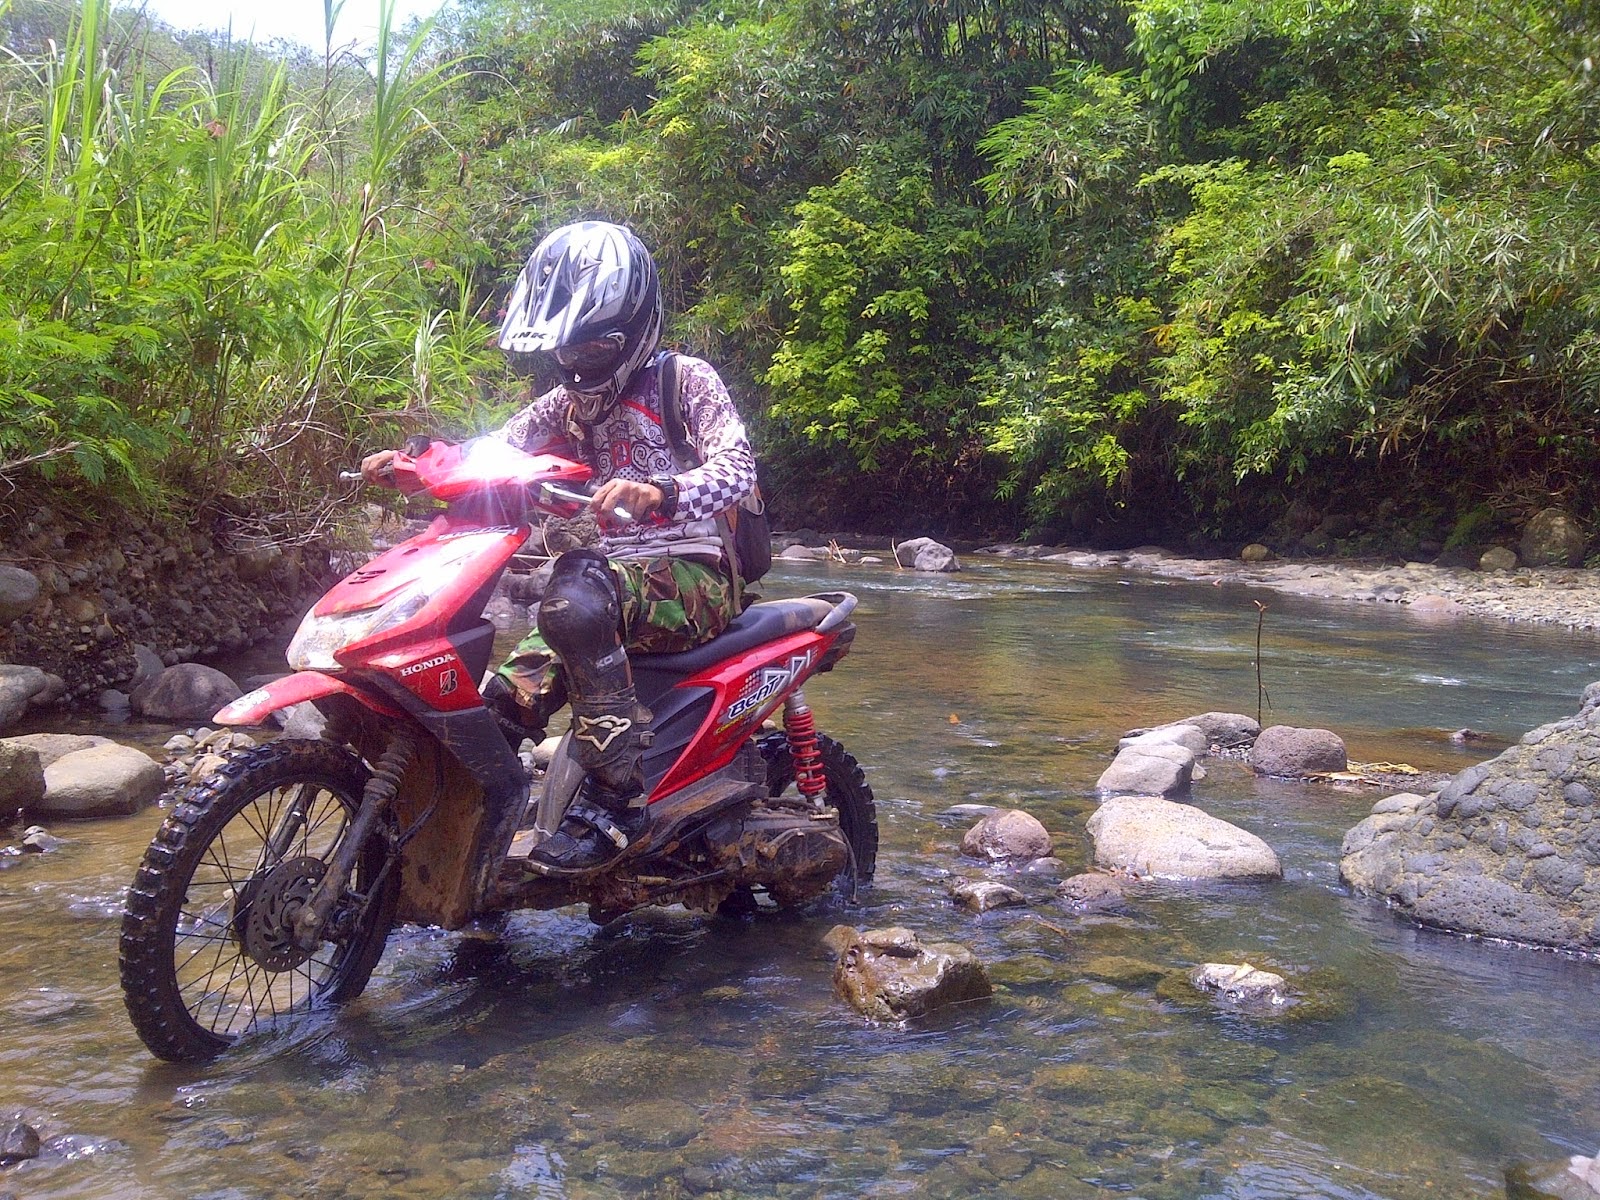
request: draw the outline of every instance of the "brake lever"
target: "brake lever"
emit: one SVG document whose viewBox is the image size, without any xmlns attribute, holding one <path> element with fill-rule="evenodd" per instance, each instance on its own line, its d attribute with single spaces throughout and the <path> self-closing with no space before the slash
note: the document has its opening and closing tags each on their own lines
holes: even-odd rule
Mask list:
<svg viewBox="0 0 1600 1200">
<path fill-rule="evenodd" d="M 547 502 L 553 500 L 563 503 L 575 505 L 581 509 L 589 508 L 593 497 L 552 483 L 541 483 L 539 489 L 540 500 Z M 608 510 L 608 514 L 623 522 L 630 522 L 635 518 L 626 510 L 618 505 Z"/>
</svg>

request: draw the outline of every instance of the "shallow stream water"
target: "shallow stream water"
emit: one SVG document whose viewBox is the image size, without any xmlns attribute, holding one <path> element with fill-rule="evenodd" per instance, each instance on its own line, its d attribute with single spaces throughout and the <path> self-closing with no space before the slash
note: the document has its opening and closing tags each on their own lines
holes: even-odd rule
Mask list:
<svg viewBox="0 0 1600 1200">
<path fill-rule="evenodd" d="M 975 918 L 946 898 L 951 875 L 986 873 L 957 855 L 967 822 L 941 815 L 956 803 L 1025 807 L 1055 832 L 1067 873 L 1084 868 L 1094 783 L 1124 730 L 1211 709 L 1256 713 L 1258 600 L 1265 721 L 1336 729 L 1356 759 L 1451 772 L 1492 755 L 1529 728 L 1573 713 L 1582 687 L 1600 677 L 1600 639 L 1468 620 L 1431 625 L 1399 610 L 1028 564 L 974 564 L 957 576 L 926 577 L 887 568 L 778 567 L 763 589 L 771 596 L 847 587 L 861 596 L 853 653 L 806 689 L 824 729 L 861 759 L 877 797 L 883 844 L 875 885 L 859 901 L 740 922 L 656 909 L 596 930 L 577 911 L 517 914 L 499 934 L 398 931 L 364 996 L 342 1011 L 299 1019 L 202 1068 L 163 1066 L 145 1052 L 124 1016 L 115 970 L 122 893 L 162 813 L 57 827 L 69 844 L 54 853 L 0 861 L 0 1118 L 17 1112 L 46 1139 L 42 1157 L 0 1171 L 0 1193 L 33 1200 L 256 1200 L 269 1197 L 878 1197 L 1417 1198 L 1503 1196 L 1506 1165 L 1594 1152 L 1600 1135 L 1600 965 L 1416 930 L 1338 883 L 1338 841 L 1383 793 L 1371 788 L 1255 781 L 1240 764 L 1210 759 L 1192 801 L 1265 837 L 1285 863 L 1282 883 L 1221 886 L 1140 885 L 1123 911 L 1083 917 L 1056 903 L 1051 879 L 1013 879 L 1036 903 Z M 962 941 L 991 967 L 996 997 L 909 1029 L 870 1028 L 833 997 L 821 936 L 838 923 L 913 926 L 928 940 Z M 1273 968 L 1315 1001 L 1274 1019 L 1220 1011 L 1169 986 L 1172 975 L 1209 960 Z M 106 731 L 155 749 L 174 730 L 148 727 Z M 1447 735 L 1466 726 L 1489 736 L 1463 748 Z"/>
</svg>

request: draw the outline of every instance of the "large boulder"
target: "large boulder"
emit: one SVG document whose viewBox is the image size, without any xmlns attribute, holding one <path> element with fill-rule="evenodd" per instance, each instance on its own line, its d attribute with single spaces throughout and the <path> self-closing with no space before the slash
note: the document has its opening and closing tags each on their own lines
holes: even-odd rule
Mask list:
<svg viewBox="0 0 1600 1200">
<path fill-rule="evenodd" d="M 1302 728 L 1278 725 L 1263 729 L 1251 747 L 1250 764 L 1258 774 L 1294 778 L 1320 773 L 1345 771 L 1348 765 L 1346 748 L 1341 738 L 1329 730 L 1313 728 Z"/>
<path fill-rule="evenodd" d="M 898 544 L 895 548 L 896 561 L 902 567 L 928 572 L 952 572 L 961 570 L 959 562 L 953 550 L 931 538 L 921 537 Z"/>
<path fill-rule="evenodd" d="M 964 835 L 961 848 L 963 855 L 989 861 L 1028 860 L 1051 856 L 1053 849 L 1049 833 L 1037 819 L 1020 810 L 1002 810 L 986 815 Z"/>
<path fill-rule="evenodd" d="M 1423 924 L 1467 934 L 1590 953 L 1600 949 L 1600 684 L 1591 684 L 1578 715 L 1533 730 L 1497 758 L 1462 771 L 1435 794 L 1390 796 L 1375 804 L 1371 814 L 1347 833 L 1342 844 L 1341 875 L 1358 894 L 1384 898 L 1399 912 Z"/>
<path fill-rule="evenodd" d="M 41 768 L 47 768 L 58 759 L 70 753 L 99 746 L 113 744 L 113 739 L 100 735 L 49 733 L 37 733 L 17 736 L 5 739 L 3 744 L 10 744 L 30 749 L 38 755 Z"/>
<path fill-rule="evenodd" d="M 41 593 L 41 585 L 37 576 L 23 569 L 7 565 L 0 565 L 0 625 L 6 624 L 28 614 L 35 606 Z"/>
<path fill-rule="evenodd" d="M 1094 862 L 1139 876 L 1185 880 L 1282 877 L 1279 857 L 1259 837 L 1194 807 L 1152 797 L 1118 797 L 1105 801 L 1089 819 L 1087 828 L 1094 842 Z"/>
<path fill-rule="evenodd" d="M 28 809 L 30 815 L 39 816 L 83 818 L 133 814 L 154 802 L 166 785 L 161 765 L 136 748 L 110 743 L 66 754 L 45 769 L 45 794 L 41 801 Z"/>
<path fill-rule="evenodd" d="M 1581 527 L 1571 514 L 1561 508 L 1547 508 L 1536 514 L 1524 529 L 1519 549 L 1521 562 L 1529 567 L 1550 566 L 1576 566 L 1583 562 L 1587 539 Z"/>
<path fill-rule="evenodd" d="M 983 965 L 967 948 L 955 943 L 922 943 L 917 934 L 907 928 L 898 927 L 855 933 L 844 946 L 834 969 L 834 986 L 839 995 L 869 1019 L 889 1023 L 904 1022 L 950 1004 L 985 998 L 992 994 L 992 986 Z"/>
<path fill-rule="evenodd" d="M 131 705 L 136 712 L 153 719 L 185 722 L 210 719 L 217 711 L 243 694 L 237 683 L 223 672 L 198 663 L 188 662 L 169 667 L 140 686 L 131 696 Z"/>
<path fill-rule="evenodd" d="M 0 823 L 7 823 L 17 810 L 31 808 L 43 798 L 45 790 L 44 775 L 39 753 L 32 748 L 8 739 L 0 741 Z"/>
<path fill-rule="evenodd" d="M 1145 740 L 1134 739 L 1121 750 L 1096 782 L 1097 790 L 1104 794 L 1172 795 L 1187 791 L 1191 783 L 1197 755 L 1192 749 L 1178 741 Z M 1199 731 L 1192 726 L 1179 727 L 1191 730 L 1198 739 Z"/>
</svg>

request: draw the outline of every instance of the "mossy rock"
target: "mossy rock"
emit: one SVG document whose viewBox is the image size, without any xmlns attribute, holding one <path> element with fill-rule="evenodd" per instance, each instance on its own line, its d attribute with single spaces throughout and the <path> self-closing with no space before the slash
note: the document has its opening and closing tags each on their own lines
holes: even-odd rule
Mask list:
<svg viewBox="0 0 1600 1200">
<path fill-rule="evenodd" d="M 1031 954 L 1007 958 L 990 965 L 988 969 L 991 982 L 996 986 L 1010 989 L 1031 987 L 1053 982 L 1058 982 L 1070 976 L 1070 969 L 1059 961 L 1041 955 Z"/>
<path fill-rule="evenodd" d="M 1155 986 L 1171 972 L 1162 966 L 1132 957 L 1116 955 L 1102 955 L 1091 959 L 1082 966 L 1081 971 L 1087 977 L 1124 989 L 1143 989 Z"/>
</svg>

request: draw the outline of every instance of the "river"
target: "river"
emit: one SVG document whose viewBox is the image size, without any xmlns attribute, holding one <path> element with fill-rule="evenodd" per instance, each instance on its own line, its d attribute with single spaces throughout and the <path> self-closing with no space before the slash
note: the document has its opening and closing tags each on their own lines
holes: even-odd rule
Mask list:
<svg viewBox="0 0 1600 1200">
<path fill-rule="evenodd" d="M 517 914 L 499 935 L 398 931 L 364 996 L 340 1012 L 307 1016 L 201 1068 L 161 1065 L 143 1050 L 123 1012 L 115 962 L 122 893 L 161 813 L 57 827 L 69 844 L 54 853 L 0 861 L 0 1119 L 19 1114 L 46 1139 L 43 1156 L 0 1171 L 0 1194 L 35 1200 L 343 1198 L 860 1197 L 1430 1198 L 1503 1196 L 1506 1165 L 1594 1152 L 1600 1136 L 1600 1014 L 1595 963 L 1420 931 L 1341 888 L 1336 870 L 1340 837 L 1383 794 L 1370 788 L 1257 781 L 1238 763 L 1210 760 L 1193 802 L 1264 837 L 1285 863 L 1282 883 L 1135 887 L 1124 911 L 1082 916 L 1057 904 L 1048 881 L 1024 881 L 1036 904 L 972 917 L 945 896 L 951 875 L 984 873 L 957 855 L 966 823 L 941 815 L 955 803 L 1025 807 L 1056 833 L 1068 872 L 1084 868 L 1094 783 L 1124 730 L 1211 709 L 1256 713 L 1259 600 L 1264 721 L 1336 729 L 1355 758 L 1452 772 L 1495 753 L 1530 727 L 1571 714 L 1584 685 L 1600 677 L 1600 639 L 1466 619 L 1434 625 L 1389 607 L 1304 601 L 1262 592 L 980 559 L 959 575 L 927 577 L 886 567 L 778 566 L 763 588 L 771 596 L 848 586 L 862 598 L 851 656 L 807 689 L 823 728 L 861 759 L 877 797 L 883 844 L 875 885 L 860 900 L 741 922 L 655 909 L 598 930 L 575 911 Z M 870 1028 L 833 997 L 821 936 L 837 923 L 914 926 L 926 939 L 962 941 L 992 968 L 996 997 L 909 1029 Z M 1249 1017 L 1186 1001 L 1156 981 L 1203 961 L 1249 962 L 1284 973 L 1324 1001 L 1288 1018 Z M 156 748 L 173 730 L 125 726 L 112 735 Z M 1463 747 L 1447 735 L 1465 726 L 1487 737 Z"/>
</svg>

